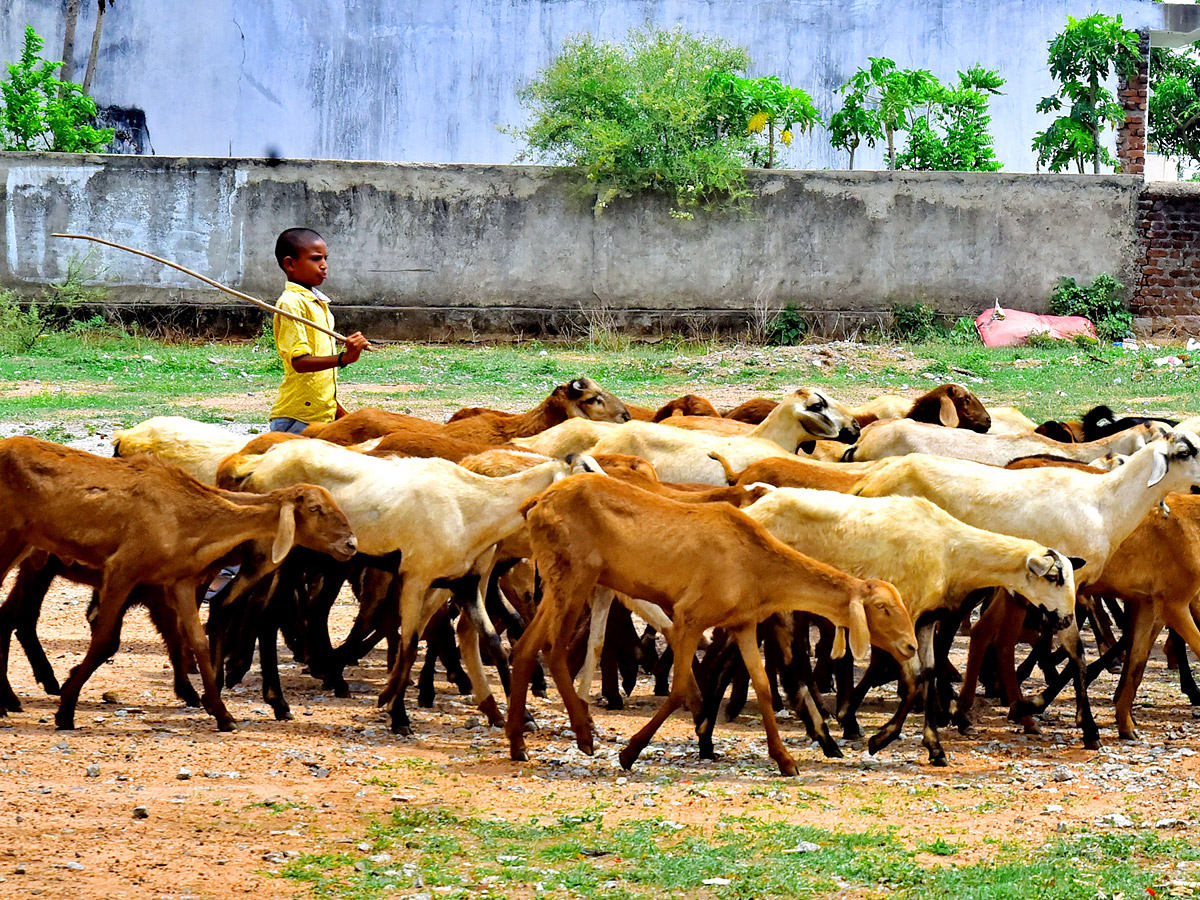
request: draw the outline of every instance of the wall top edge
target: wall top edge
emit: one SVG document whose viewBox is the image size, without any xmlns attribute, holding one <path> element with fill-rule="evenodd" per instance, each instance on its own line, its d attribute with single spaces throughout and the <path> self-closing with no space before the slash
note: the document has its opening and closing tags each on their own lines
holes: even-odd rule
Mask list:
<svg viewBox="0 0 1200 900">
<path fill-rule="evenodd" d="M 0 151 L 0 168 L 29 165 L 69 168 L 78 166 L 149 170 L 188 168 L 211 169 L 293 170 L 334 166 L 345 170 L 422 171 L 447 173 L 460 172 L 500 172 L 542 177 L 571 174 L 572 167 L 524 164 L 435 163 L 330 159 L 285 159 L 273 160 L 255 157 L 151 156 L 135 155 Z M 900 183 L 945 182 L 1009 183 L 1036 181 L 1115 186 L 1125 188 L 1144 184 L 1143 176 L 1115 174 L 1085 175 L 1042 173 L 885 170 L 780 169 L 747 169 L 751 181 L 804 178 L 821 178 L 843 182 L 869 182 L 892 181 Z M 1168 183 L 1155 184 L 1154 190 L 1163 190 Z"/>
</svg>

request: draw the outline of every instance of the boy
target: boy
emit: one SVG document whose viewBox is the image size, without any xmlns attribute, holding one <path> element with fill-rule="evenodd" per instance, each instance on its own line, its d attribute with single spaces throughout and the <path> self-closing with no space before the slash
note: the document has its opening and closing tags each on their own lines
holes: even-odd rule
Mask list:
<svg viewBox="0 0 1200 900">
<path fill-rule="evenodd" d="M 333 338 L 295 320 L 276 315 L 274 319 L 275 344 L 286 369 L 279 396 L 271 412 L 270 431 L 300 433 L 310 424 L 331 422 L 347 413 L 336 398 L 337 369 L 356 362 L 369 343 L 358 331 L 348 337 L 344 349 L 338 353 Z M 290 228 L 279 235 L 275 249 L 277 262 L 287 277 L 287 284 L 276 304 L 277 308 L 299 315 L 332 331 L 335 325 L 327 298 L 316 289 L 325 279 L 327 271 L 327 247 L 320 235 L 308 228 Z"/>
</svg>

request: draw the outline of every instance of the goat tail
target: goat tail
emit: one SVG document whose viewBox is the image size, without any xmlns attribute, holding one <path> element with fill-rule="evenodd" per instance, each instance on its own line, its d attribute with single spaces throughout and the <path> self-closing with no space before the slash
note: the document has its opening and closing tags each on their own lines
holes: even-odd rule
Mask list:
<svg viewBox="0 0 1200 900">
<path fill-rule="evenodd" d="M 708 457 L 719 463 L 723 470 L 727 485 L 731 486 L 735 485 L 738 479 L 738 473 L 735 473 L 726 458 L 718 452 L 713 451 L 708 453 Z"/>
<path fill-rule="evenodd" d="M 851 462 L 854 460 L 858 445 L 856 444 L 850 446 L 843 454 L 839 460 L 843 462 Z"/>
</svg>

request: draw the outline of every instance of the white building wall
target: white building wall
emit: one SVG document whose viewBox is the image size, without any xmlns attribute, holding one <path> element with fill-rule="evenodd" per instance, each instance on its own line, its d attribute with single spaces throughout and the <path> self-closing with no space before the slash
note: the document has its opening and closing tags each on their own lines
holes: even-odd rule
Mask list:
<svg viewBox="0 0 1200 900">
<path fill-rule="evenodd" d="M 565 37 L 585 31 L 616 40 L 638 25 L 681 26 L 747 47 L 754 61 L 754 74 L 772 74 L 809 91 L 825 116 L 838 108 L 836 88 L 871 56 L 890 56 L 902 67 L 927 68 L 946 81 L 976 62 L 998 70 L 1009 82 L 992 105 L 997 154 L 1007 171 L 1034 171 L 1032 138 L 1049 120 L 1034 111 L 1038 100 L 1055 90 L 1046 68 L 1046 44 L 1064 26 L 1067 14 L 1082 17 L 1096 11 L 1092 0 L 555 0 L 121 0 L 107 15 L 94 95 L 100 104 L 142 108 L 156 153 L 170 155 L 263 156 L 272 148 L 291 158 L 334 158 L 429 162 L 506 163 L 514 160 L 521 147 L 498 129 L 523 122 L 515 91 L 558 51 Z M 16 59 L 25 23 L 32 23 L 47 40 L 47 56 L 56 57 L 62 44 L 62 0 L 0 0 L 0 59 Z M 797 168 L 846 167 L 846 155 L 828 147 L 826 131 L 819 130 L 794 142 L 781 164 Z M 1128 27 L 1159 26 L 1162 8 L 1149 0 L 1105 0 L 1104 12 L 1122 15 Z M 85 1 L 77 36 L 77 78 L 82 80 L 96 4 Z M 882 151 L 858 153 L 858 167 L 881 167 Z"/>
</svg>

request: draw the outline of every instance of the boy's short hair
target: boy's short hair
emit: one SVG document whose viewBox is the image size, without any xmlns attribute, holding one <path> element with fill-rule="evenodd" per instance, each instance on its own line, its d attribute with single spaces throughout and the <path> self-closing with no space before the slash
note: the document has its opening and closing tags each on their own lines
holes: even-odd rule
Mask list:
<svg viewBox="0 0 1200 900">
<path fill-rule="evenodd" d="M 301 248 L 315 239 L 323 240 L 322 236 L 315 231 L 305 227 L 298 227 L 285 230 L 278 236 L 275 247 L 275 256 L 278 264 L 282 269 L 284 257 L 297 258 Z"/>
</svg>

